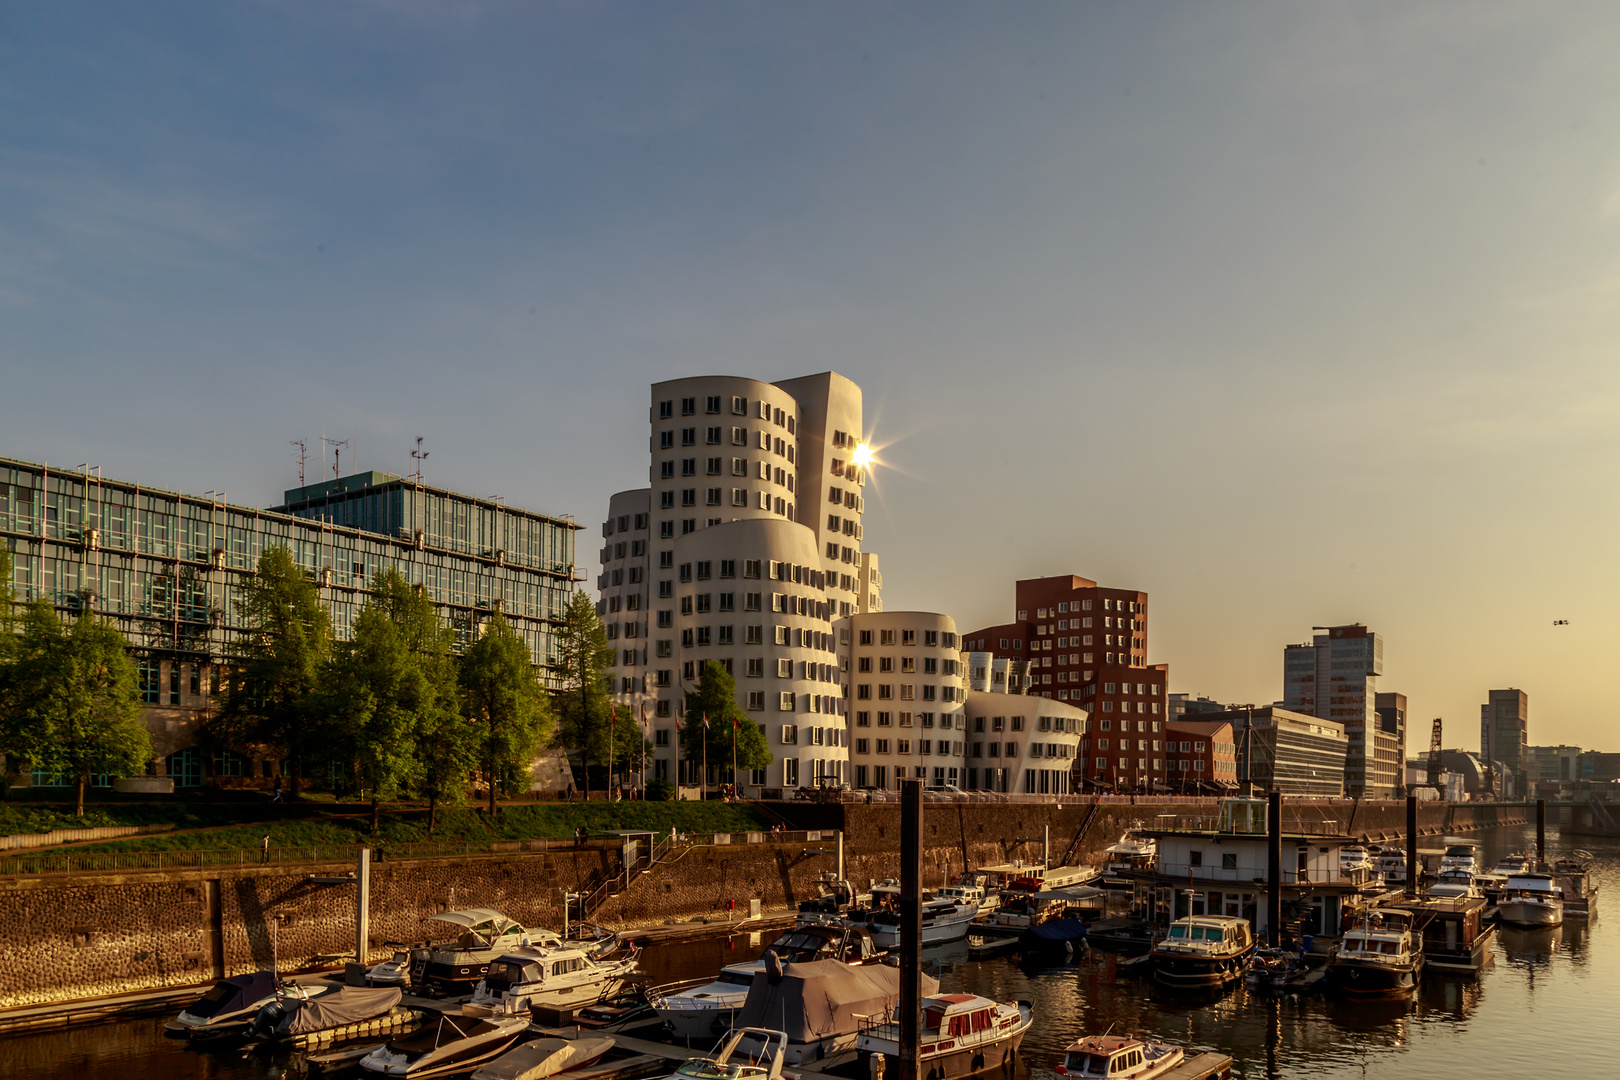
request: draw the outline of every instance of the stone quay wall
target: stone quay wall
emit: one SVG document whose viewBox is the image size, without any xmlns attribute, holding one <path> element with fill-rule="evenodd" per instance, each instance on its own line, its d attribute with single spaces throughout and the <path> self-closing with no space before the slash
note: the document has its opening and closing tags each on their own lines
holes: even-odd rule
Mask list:
<svg viewBox="0 0 1620 1080">
<path fill-rule="evenodd" d="M 311 878 L 349 873 L 353 863 L 0 879 L 0 1009 L 186 985 L 269 967 L 274 948 L 280 971 L 340 962 L 354 951 L 354 885 L 320 885 Z M 573 850 L 373 862 L 371 872 L 370 959 L 385 958 L 390 941 L 414 942 L 447 936 L 426 917 L 453 908 L 489 907 L 528 926 L 561 929 L 563 896 L 620 869 L 620 848 L 597 843 Z M 1219 808 L 1215 800 L 1143 800 L 1132 803 L 1077 803 L 929 803 L 925 805 L 923 869 L 925 884 L 938 885 L 968 867 L 1041 859 L 1042 836 L 1047 835 L 1054 863 L 1076 846 L 1072 862 L 1094 864 L 1128 827 L 1212 822 Z M 786 912 L 816 893 L 816 877 L 835 868 L 835 839 L 829 831 L 819 843 L 774 843 L 697 846 L 674 852 L 592 913 L 593 921 L 625 930 L 747 909 L 755 898 L 765 913 Z M 899 875 L 899 806 L 894 804 L 789 805 L 778 809 L 800 828 L 845 831 L 845 876 L 859 884 Z M 1286 827 L 1388 839 L 1405 830 L 1405 804 L 1331 801 L 1284 803 Z M 1420 804 L 1420 831 L 1427 834 L 1525 822 L 1534 812 L 1524 806 Z"/>
</svg>

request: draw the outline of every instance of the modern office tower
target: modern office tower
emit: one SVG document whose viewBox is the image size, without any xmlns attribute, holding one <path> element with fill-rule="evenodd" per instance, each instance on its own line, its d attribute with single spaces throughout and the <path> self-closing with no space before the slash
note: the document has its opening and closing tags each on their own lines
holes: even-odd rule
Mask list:
<svg viewBox="0 0 1620 1080">
<path fill-rule="evenodd" d="M 1403 731 L 1396 735 L 1383 730 L 1376 708 L 1376 678 L 1383 672 L 1383 640 L 1361 624 L 1321 628 L 1311 642 L 1284 647 L 1284 708 L 1341 724 L 1349 741 L 1343 792 L 1356 797 L 1394 798 L 1402 780 L 1405 752 Z"/>
<path fill-rule="evenodd" d="M 1523 797 L 1527 791 L 1528 695 L 1520 689 L 1490 690 L 1487 703 L 1481 705 L 1481 756 L 1484 760 L 1501 764 L 1506 774 L 1513 779 L 1514 790 L 1496 793 L 1505 797 Z"/>
<path fill-rule="evenodd" d="M 1101 587 L 1093 580 L 1071 575 L 1017 581 L 1015 588 L 1016 621 L 976 630 L 964 636 L 967 649 L 1027 663 L 1028 694 L 1069 703 L 1090 713 L 1089 740 L 1117 744 L 1120 732 L 1129 724 L 1133 745 L 1145 734 L 1150 747 L 1156 735 L 1162 744 L 1168 666 L 1147 664 L 1147 593 Z M 1145 792 L 1162 788 L 1165 782 L 1164 755 L 1103 753 L 1094 745 L 1083 756 L 1082 778 L 1098 787 Z"/>
<path fill-rule="evenodd" d="M 839 638 L 848 637 L 850 704 L 847 718 L 849 781 L 854 787 L 898 788 L 900 780 L 913 776 L 932 784 L 961 784 L 963 758 L 965 681 L 955 622 L 947 616 L 925 612 L 860 613 L 838 623 Z M 820 749 L 800 741 L 800 751 L 813 753 Z"/>
<path fill-rule="evenodd" d="M 529 512 L 384 473 L 365 472 L 288 490 L 282 506 L 265 510 L 75 471 L 67 472 L 17 460 L 0 459 L 0 541 L 11 547 L 19 600 L 49 599 L 64 616 L 90 610 L 113 619 L 131 643 L 156 758 L 153 771 L 185 788 L 212 782 L 269 785 L 279 763 L 226 752 L 207 753 L 197 745 L 197 727 L 210 708 L 222 667 L 238 654 L 243 631 L 240 605 L 228 602 L 268 547 L 285 546 L 317 582 L 339 639 L 347 637 L 373 580 L 390 568 L 424 589 L 464 646 L 499 609 L 528 644 L 535 663 L 545 670 L 554 654 L 551 639 L 574 586 L 574 522 Z M 36 784 L 55 783 L 55 777 L 36 776 Z"/>
<path fill-rule="evenodd" d="M 1407 741 L 1408 720 L 1406 695 L 1396 692 L 1377 692 L 1374 697 L 1379 735 L 1393 738 L 1399 748 L 1403 767 L 1402 778 L 1404 782 L 1404 769 Z M 1422 750 L 1427 750 L 1427 732 L 1420 732 L 1420 737 L 1423 741 Z M 1405 792 L 1403 786 L 1397 793 Z"/>
<path fill-rule="evenodd" d="M 1240 785 L 1249 784 L 1256 791 L 1277 791 L 1289 795 L 1342 796 L 1350 743 L 1343 724 L 1275 706 L 1237 709 L 1218 714 L 1200 714 L 1199 721 L 1226 720 L 1233 724 L 1233 740 L 1238 752 L 1237 777 Z"/>
<path fill-rule="evenodd" d="M 846 779 L 847 751 L 842 744 L 844 702 L 835 621 L 877 605 L 877 561 L 861 550 L 866 470 L 859 387 L 839 374 L 826 372 L 777 383 L 727 376 L 703 376 L 653 384 L 651 391 L 649 488 L 613 495 L 605 525 L 600 610 L 616 648 L 615 686 L 621 706 L 650 713 L 656 777 L 695 784 L 697 777 L 678 765 L 677 718 L 706 661 L 729 669 L 737 681 L 738 704 L 766 728 L 775 762 L 765 775 L 738 778 L 757 787 L 788 788 Z M 838 741 L 806 744 L 822 728 Z M 643 505 L 647 516 L 644 536 L 634 526 Z M 645 539 L 643 556 L 632 555 L 637 539 Z M 628 517 L 630 532 L 621 536 L 618 524 Z"/>
</svg>

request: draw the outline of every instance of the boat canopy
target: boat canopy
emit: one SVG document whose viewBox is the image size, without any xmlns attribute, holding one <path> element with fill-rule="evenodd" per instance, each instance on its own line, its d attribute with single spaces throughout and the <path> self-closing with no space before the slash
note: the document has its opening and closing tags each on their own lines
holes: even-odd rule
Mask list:
<svg viewBox="0 0 1620 1080">
<path fill-rule="evenodd" d="M 197 1001 L 186 1007 L 185 1012 L 196 1019 L 207 1019 L 243 1010 L 275 994 L 275 978 L 268 970 L 253 973 L 231 977 L 218 982 Z"/>
<path fill-rule="evenodd" d="M 497 936 L 518 925 L 515 921 L 492 909 L 466 909 L 446 912 L 428 917 L 434 921 L 443 921 L 469 929 L 474 929 L 489 925 Z"/>
<path fill-rule="evenodd" d="M 858 1031 L 862 1017 L 889 1017 L 901 996 L 899 969 L 883 965 L 850 966 L 832 959 L 775 965 L 768 959 L 766 969 L 755 974 L 743 1005 L 734 1022 L 734 1028 L 767 1027 L 786 1032 L 789 1042 L 808 1043 L 830 1035 Z M 938 981 L 925 974 L 921 977 L 923 997 L 937 993 Z"/>
<path fill-rule="evenodd" d="M 1031 894 L 1032 899 L 1044 901 L 1079 901 L 1092 900 L 1104 895 L 1103 891 L 1097 888 L 1089 886 L 1075 886 L 1046 890 Z"/>
<path fill-rule="evenodd" d="M 277 1035 L 299 1035 L 355 1023 L 385 1014 L 402 1000 L 402 990 L 396 987 L 370 989 L 346 986 L 300 1002 L 277 1027 Z"/>
</svg>

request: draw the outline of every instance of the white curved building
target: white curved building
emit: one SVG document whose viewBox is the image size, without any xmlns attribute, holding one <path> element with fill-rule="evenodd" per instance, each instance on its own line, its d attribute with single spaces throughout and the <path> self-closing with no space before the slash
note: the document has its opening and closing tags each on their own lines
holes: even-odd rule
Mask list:
<svg viewBox="0 0 1620 1080">
<path fill-rule="evenodd" d="M 653 384 L 651 396 L 649 487 L 613 495 L 604 529 L 599 608 L 616 649 L 616 699 L 637 714 L 645 706 L 655 747 L 653 776 L 691 784 L 699 781 L 679 768 L 675 722 L 705 660 L 729 666 L 737 681 L 738 703 L 766 727 L 774 760 L 769 770 L 738 780 L 755 787 L 785 789 L 845 778 L 840 671 L 833 622 L 878 603 L 876 563 L 862 552 L 865 470 L 855 459 L 862 437 L 860 388 L 843 376 L 827 372 L 775 384 L 731 376 L 703 376 Z M 719 782 L 718 763 L 711 763 L 710 783 Z"/>
<path fill-rule="evenodd" d="M 850 747 L 848 782 L 858 788 L 897 789 L 902 778 L 917 777 L 932 785 L 961 785 L 963 777 L 965 679 L 954 619 L 932 612 L 864 612 L 839 623 L 840 637 L 848 640 L 850 700 L 846 717 Z"/>
<path fill-rule="evenodd" d="M 1073 771 L 1087 727 L 1088 713 L 1075 705 L 1025 693 L 971 690 L 965 704 L 965 788 L 1015 794 L 1070 794 L 1074 788 Z"/>
</svg>

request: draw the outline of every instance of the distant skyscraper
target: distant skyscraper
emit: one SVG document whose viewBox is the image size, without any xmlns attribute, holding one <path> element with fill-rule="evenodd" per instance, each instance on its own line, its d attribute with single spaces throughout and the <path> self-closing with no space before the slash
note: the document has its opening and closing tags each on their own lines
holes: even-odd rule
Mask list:
<svg viewBox="0 0 1620 1080">
<path fill-rule="evenodd" d="M 1404 708 L 1399 733 L 1384 731 L 1377 709 L 1376 678 L 1383 672 L 1383 640 L 1361 624 L 1322 628 L 1309 643 L 1286 646 L 1284 660 L 1284 708 L 1342 724 L 1349 742 L 1345 773 L 1345 790 L 1349 795 L 1369 797 L 1393 797 L 1401 783 L 1404 760 Z"/>
<path fill-rule="evenodd" d="M 1481 756 L 1484 760 L 1498 762 L 1514 780 L 1515 790 L 1496 794 L 1522 796 L 1527 791 L 1526 750 L 1528 739 L 1528 695 L 1521 690 L 1509 688 L 1489 691 L 1488 702 L 1481 706 Z"/>
</svg>

